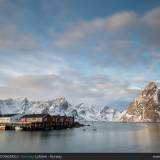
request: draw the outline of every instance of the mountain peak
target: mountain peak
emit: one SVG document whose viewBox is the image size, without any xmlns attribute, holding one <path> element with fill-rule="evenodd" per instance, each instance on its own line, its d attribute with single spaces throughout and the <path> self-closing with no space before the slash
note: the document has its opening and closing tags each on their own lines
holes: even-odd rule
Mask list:
<svg viewBox="0 0 160 160">
<path fill-rule="evenodd" d="M 160 89 L 160 80 L 155 80 L 152 82 L 154 82 L 156 86 Z"/>
<path fill-rule="evenodd" d="M 135 122 L 133 121 L 142 122 L 159 122 L 160 120 L 160 90 L 158 86 L 157 85 L 158 83 L 154 81 L 153 81 L 149 83 L 135 100 L 130 104 L 126 113 L 121 119 L 126 122 L 127 121 Z"/>
<path fill-rule="evenodd" d="M 144 88 L 148 89 L 146 88 L 151 88 L 158 87 L 156 88 L 160 89 L 160 80 L 154 80 L 150 82 L 149 82 L 147 86 Z"/>
<path fill-rule="evenodd" d="M 19 97 L 14 100 L 23 101 L 28 101 L 27 97 Z"/>
<path fill-rule="evenodd" d="M 59 97 L 61 98 L 57 98 L 53 100 L 56 101 L 60 103 L 68 102 L 66 101 L 68 100 L 64 97 Z"/>
</svg>

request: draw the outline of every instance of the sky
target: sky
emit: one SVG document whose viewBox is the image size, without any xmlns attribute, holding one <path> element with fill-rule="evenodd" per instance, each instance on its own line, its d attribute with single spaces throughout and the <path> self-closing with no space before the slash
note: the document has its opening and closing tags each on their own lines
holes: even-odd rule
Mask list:
<svg viewBox="0 0 160 160">
<path fill-rule="evenodd" d="M 83 102 L 89 105 L 108 105 L 120 109 L 125 108 L 151 80 L 160 80 L 160 0 L 57 0 L 0 0 L 0 99 L 23 97 L 27 97 L 32 100 L 48 100 L 60 97 L 66 97 L 71 104 L 78 104 Z"/>
</svg>

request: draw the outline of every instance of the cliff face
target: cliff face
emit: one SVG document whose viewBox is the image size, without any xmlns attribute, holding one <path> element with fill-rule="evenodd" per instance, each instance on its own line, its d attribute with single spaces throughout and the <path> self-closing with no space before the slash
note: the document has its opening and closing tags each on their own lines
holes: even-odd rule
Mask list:
<svg viewBox="0 0 160 160">
<path fill-rule="evenodd" d="M 121 121 L 124 122 L 160 122 L 160 90 L 157 83 L 155 82 L 150 82 L 141 93 L 129 106 L 126 113 L 121 117 Z"/>
</svg>

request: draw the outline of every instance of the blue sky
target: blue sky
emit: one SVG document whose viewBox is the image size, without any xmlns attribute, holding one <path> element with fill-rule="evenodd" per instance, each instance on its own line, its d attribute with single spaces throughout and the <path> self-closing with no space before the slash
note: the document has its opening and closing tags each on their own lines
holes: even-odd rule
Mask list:
<svg viewBox="0 0 160 160">
<path fill-rule="evenodd" d="M 12 97 L 27 97 L 34 100 L 45 99 L 52 99 L 63 96 L 67 98 L 70 102 L 75 104 L 83 102 L 89 105 L 95 104 L 102 105 L 110 105 L 120 109 L 125 107 L 139 92 L 150 80 L 159 80 L 160 74 L 160 4 L 160 0 L 136 0 L 132 1 L 126 0 L 61 0 L 0 0 L 0 99 Z"/>
</svg>

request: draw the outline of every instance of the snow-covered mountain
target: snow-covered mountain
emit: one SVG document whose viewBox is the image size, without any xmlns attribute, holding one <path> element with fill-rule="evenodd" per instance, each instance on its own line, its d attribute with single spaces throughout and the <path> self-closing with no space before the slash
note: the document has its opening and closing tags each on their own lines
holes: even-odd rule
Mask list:
<svg viewBox="0 0 160 160">
<path fill-rule="evenodd" d="M 88 106 L 83 103 L 82 103 L 78 105 L 71 105 L 63 96 L 62 98 L 58 98 L 54 100 L 46 101 L 31 101 L 26 98 L 8 99 L 4 100 L 0 100 L 0 113 L 3 114 L 10 114 L 15 113 L 24 114 L 43 113 L 48 113 L 52 115 L 61 115 L 74 116 L 76 120 L 81 121 L 117 121 L 120 119 L 121 115 L 121 113 L 116 110 L 111 108 L 107 106 L 101 108 L 97 106 Z"/>
<path fill-rule="evenodd" d="M 3 114 L 8 114 L 17 113 L 21 114 L 26 113 L 31 106 L 32 106 L 31 102 L 29 102 L 27 98 L 21 98 L 13 99 L 9 98 L 11 99 L 1 100 L 0 101 L 0 113 Z"/>
<path fill-rule="evenodd" d="M 112 121 L 119 121 L 120 117 L 122 116 L 123 112 L 122 113 L 117 111 L 116 109 L 111 108 L 107 106 L 106 106 L 100 111 L 100 115 L 101 119 Z"/>
<path fill-rule="evenodd" d="M 126 113 L 121 117 L 121 120 L 124 122 L 160 122 L 160 83 L 157 81 L 152 81 L 154 82 L 150 82 L 140 94 L 129 106 Z"/>
</svg>

